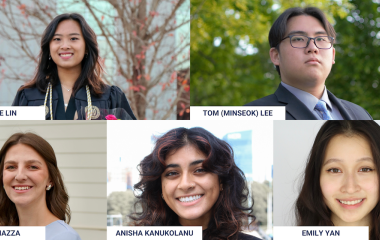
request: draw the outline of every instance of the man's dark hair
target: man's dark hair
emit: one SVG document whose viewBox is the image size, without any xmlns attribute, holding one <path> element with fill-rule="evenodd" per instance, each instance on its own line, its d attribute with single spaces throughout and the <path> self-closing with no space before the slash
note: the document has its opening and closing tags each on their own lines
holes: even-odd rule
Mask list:
<svg viewBox="0 0 380 240">
<path fill-rule="evenodd" d="M 302 15 L 306 15 L 314 17 L 321 22 L 321 23 L 328 35 L 335 39 L 336 33 L 332 25 L 328 21 L 324 13 L 319 9 L 315 7 L 309 7 L 303 8 L 298 7 L 294 8 L 289 8 L 278 17 L 272 26 L 270 30 L 268 38 L 269 42 L 271 48 L 276 48 L 279 52 L 279 44 L 285 36 L 287 25 L 287 23 L 290 18 Z M 281 77 L 279 66 L 276 65 L 276 69 Z"/>
</svg>

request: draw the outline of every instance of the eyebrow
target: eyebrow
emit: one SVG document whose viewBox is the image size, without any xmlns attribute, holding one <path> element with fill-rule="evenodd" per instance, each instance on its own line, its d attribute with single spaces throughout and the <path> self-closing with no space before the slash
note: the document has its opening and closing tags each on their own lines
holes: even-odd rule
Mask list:
<svg viewBox="0 0 380 240">
<path fill-rule="evenodd" d="M 188 165 L 190 166 L 194 166 L 199 164 L 203 162 L 205 160 L 197 160 L 192 162 Z M 178 168 L 181 166 L 178 164 L 170 164 L 166 166 L 166 170 L 168 168 Z"/>
<path fill-rule="evenodd" d="M 80 37 L 80 34 L 78 33 L 72 33 L 68 34 L 69 36 L 74 35 L 79 35 Z M 64 36 L 61 34 L 54 34 L 54 36 Z"/>
<path fill-rule="evenodd" d="M 36 163 L 40 165 L 42 165 L 42 163 L 40 161 L 36 160 L 27 160 L 26 163 L 31 164 L 36 164 Z M 17 162 L 12 160 L 7 160 L 9 161 L 5 161 L 4 164 L 17 164 Z"/>
<path fill-rule="evenodd" d="M 290 36 L 288 35 L 299 34 L 306 35 L 307 37 L 307 33 L 303 31 L 292 31 L 288 34 L 286 35 Z M 313 34 L 315 35 L 326 34 L 327 36 L 327 32 L 325 31 L 318 31 Z"/>
<path fill-rule="evenodd" d="M 340 159 L 333 158 L 328 160 L 322 165 L 324 166 L 330 163 L 337 162 L 342 162 L 342 160 Z M 373 159 L 369 157 L 365 157 L 358 159 L 356 162 L 368 161 L 373 162 Z"/>
</svg>

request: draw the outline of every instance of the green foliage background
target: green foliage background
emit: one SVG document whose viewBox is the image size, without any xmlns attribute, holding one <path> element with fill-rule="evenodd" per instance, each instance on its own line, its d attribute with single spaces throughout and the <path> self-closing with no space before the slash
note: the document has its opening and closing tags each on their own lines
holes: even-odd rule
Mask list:
<svg viewBox="0 0 380 240">
<path fill-rule="evenodd" d="M 355 103 L 363 107 L 371 114 L 374 119 L 380 119 L 380 96 L 379 92 L 380 86 L 380 0 L 340 0 L 321 0 L 317 1 L 309 0 L 302 1 L 270 0 L 191 0 L 191 13 L 192 17 L 191 28 L 191 106 L 239 106 L 268 95 L 274 93 L 280 83 L 280 79 L 269 57 L 269 44 L 267 38 L 271 25 L 284 10 L 291 7 L 315 6 L 323 10 L 334 27 L 337 33 L 336 54 L 336 62 L 326 82 L 326 87 L 338 97 Z M 245 54 L 246 44 L 252 44 L 256 51 L 253 55 Z M 214 46 L 214 41 L 217 37 L 221 38 L 221 43 L 218 47 Z M 245 39 L 245 44 L 238 44 Z"/>
</svg>

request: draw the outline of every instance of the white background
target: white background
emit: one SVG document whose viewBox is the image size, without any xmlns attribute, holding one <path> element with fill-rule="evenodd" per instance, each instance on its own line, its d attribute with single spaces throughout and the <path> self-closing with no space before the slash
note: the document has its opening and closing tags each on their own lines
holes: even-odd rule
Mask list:
<svg viewBox="0 0 380 240">
<path fill-rule="evenodd" d="M 209 131 L 217 137 L 221 138 L 227 133 L 248 130 L 252 130 L 254 138 L 252 139 L 253 151 L 253 170 L 252 175 L 258 178 L 253 180 L 258 181 L 262 180 L 266 176 L 271 176 L 271 166 L 273 163 L 273 121 L 261 121 L 253 123 L 250 121 L 175 121 L 162 120 L 164 121 L 128 121 L 128 124 L 124 121 L 107 121 L 107 167 L 108 171 L 112 170 L 115 162 L 119 162 L 120 157 L 122 161 L 121 160 L 118 168 L 129 167 L 134 170 L 133 175 L 133 183 L 139 182 L 139 173 L 137 170 L 138 163 L 153 150 L 154 145 L 145 144 L 146 140 L 151 138 L 152 132 L 156 136 L 160 136 L 170 130 L 175 128 L 182 127 L 188 128 L 195 127 L 202 127 Z"/>
</svg>

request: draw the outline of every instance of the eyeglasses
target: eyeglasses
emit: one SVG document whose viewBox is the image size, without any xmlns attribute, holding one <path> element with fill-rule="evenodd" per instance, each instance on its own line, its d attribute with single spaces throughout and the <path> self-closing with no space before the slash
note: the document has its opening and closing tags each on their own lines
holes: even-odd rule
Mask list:
<svg viewBox="0 0 380 240">
<path fill-rule="evenodd" d="M 293 48 L 307 48 L 310 42 L 310 40 L 314 40 L 314 43 L 317 48 L 322 49 L 330 49 L 332 46 L 334 39 L 333 37 L 327 36 L 320 36 L 313 38 L 305 36 L 295 35 L 289 35 L 281 40 L 280 42 L 287 38 L 290 38 L 290 43 Z"/>
</svg>

